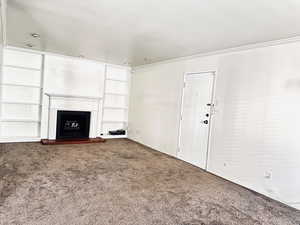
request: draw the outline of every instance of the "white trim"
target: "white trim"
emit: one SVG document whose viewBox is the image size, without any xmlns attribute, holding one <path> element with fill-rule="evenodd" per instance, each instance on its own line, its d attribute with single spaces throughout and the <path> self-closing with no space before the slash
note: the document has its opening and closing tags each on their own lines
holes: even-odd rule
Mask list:
<svg viewBox="0 0 300 225">
<path fill-rule="evenodd" d="M 132 69 L 132 67 L 131 66 L 127 66 L 116 64 L 109 63 L 105 63 L 107 66 L 121 69 L 125 69 L 129 71 L 133 70 Z"/>
<path fill-rule="evenodd" d="M 179 123 L 178 127 L 179 129 L 177 138 L 177 142 L 176 157 L 179 158 L 180 150 L 181 152 L 180 147 L 181 131 L 181 126 L 182 122 L 181 124 L 182 119 L 183 107 L 184 91 L 186 83 L 185 81 L 186 73 L 184 73 L 182 79 L 181 97 L 180 108 Z"/>
<path fill-rule="evenodd" d="M 6 19 L 7 15 L 6 17 L 7 13 L 6 15 L 7 7 L 7 1 L 5 0 L 1 0 L 1 23 L 2 35 L 1 39 L 2 37 L 3 46 L 6 46 L 7 42 L 6 35 L 7 37 L 7 21 Z"/>
<path fill-rule="evenodd" d="M 3 45 L 5 44 L 4 42 L 6 42 L 4 33 L 4 29 L 5 29 L 3 25 L 3 21 L 5 17 L 3 14 L 4 4 L 6 3 L 5 0 L 1 0 L 1 7 L 0 5 L 1 9 L 0 8 L 1 12 L 1 19 L 0 17 L 1 21 L 2 25 L 1 24 L 2 28 L 1 26 L 2 32 L 2 38 L 1 36 L 3 43 Z M 1 45 L 0 53 L 1 57 L 0 61 L 1 66 L 0 71 L 0 83 L 4 82 L 3 81 L 3 74 L 4 70 L 3 69 L 4 55 L 4 51 Z M 0 103 L 3 97 L 2 89 L 1 87 L 0 96 Z M 0 104 L 0 119 L 2 116 L 2 104 Z M 1 127 L 1 123 L 0 125 Z M 1 137 L 1 133 L 0 135 Z"/>
<path fill-rule="evenodd" d="M 12 65 L 6 65 L 8 64 L 4 65 L 6 64 L 2 65 L 5 67 L 15 68 L 18 69 L 29 70 L 33 71 L 31 70 L 36 71 L 41 71 L 41 69 L 27 67 Z"/>
<path fill-rule="evenodd" d="M 106 120 L 108 121 L 103 120 L 102 123 L 126 123 L 128 122 L 124 120 L 120 121 L 116 121 L 110 120 L 112 121 Z"/>
<path fill-rule="evenodd" d="M 127 80 L 122 80 L 109 78 L 106 78 L 106 80 L 111 81 L 120 82 L 127 83 Z"/>
<path fill-rule="evenodd" d="M 127 135 L 104 135 L 100 136 L 101 138 L 106 139 L 114 139 L 123 138 L 127 138 Z"/>
<path fill-rule="evenodd" d="M 39 120 L 25 119 L 14 119 L 4 118 L 0 120 L 2 122 L 13 122 L 28 123 L 38 123 L 42 122 Z"/>
<path fill-rule="evenodd" d="M 40 86 L 34 85 L 18 84 L 8 83 L 1 83 L 0 85 L 3 86 L 11 86 L 18 87 L 31 88 L 35 88 L 42 89 Z"/>
<path fill-rule="evenodd" d="M 50 115 L 51 115 L 50 111 L 52 107 L 51 105 L 52 101 L 51 102 L 51 97 L 46 95 L 48 97 L 48 101 L 47 116 L 47 128 L 46 126 L 47 130 L 47 137 L 49 140 L 50 130 L 49 128 L 50 124 Z"/>
<path fill-rule="evenodd" d="M 41 62 L 40 80 L 39 84 L 40 88 L 40 105 L 43 106 L 44 94 L 44 71 L 45 71 L 44 69 L 45 55 L 42 55 Z M 40 119 L 39 134 L 41 138 L 42 136 L 42 119 L 43 107 L 40 107 L 39 110 L 39 121 Z"/>
<path fill-rule="evenodd" d="M 52 140 L 56 139 L 57 118 L 57 114 L 58 110 L 73 111 L 90 112 L 90 123 L 89 138 L 93 138 L 97 137 L 97 131 L 98 125 L 97 123 L 99 107 L 99 102 L 102 98 L 95 98 L 89 99 L 76 96 L 75 97 L 66 95 L 62 95 L 58 96 L 49 95 L 48 120 L 48 136 L 47 138 Z"/>
<path fill-rule="evenodd" d="M 165 64 L 181 61 L 188 60 L 210 56 L 232 53 L 240 51 L 244 51 L 254 49 L 273 46 L 280 45 L 297 42 L 300 42 L 300 36 L 297 36 L 289 38 L 276 40 L 275 40 L 258 43 L 252 44 L 243 45 L 236 47 L 228 48 L 220 50 L 212 51 L 204 53 L 194 54 L 192 55 L 173 58 L 168 59 L 159 61 L 154 63 L 146 64 L 137 66 L 133 66 L 133 71 L 135 71 L 148 68 L 148 67 Z"/>
<path fill-rule="evenodd" d="M 9 143 L 26 142 L 38 142 L 42 139 L 39 137 L 29 137 L 17 136 L 15 137 L 0 137 L 0 143 Z"/>
<path fill-rule="evenodd" d="M 212 106 L 210 108 L 209 124 L 208 139 L 207 146 L 206 161 L 205 170 L 209 171 L 207 170 L 209 169 L 208 166 L 211 149 L 211 145 L 212 133 L 212 129 L 214 120 L 213 119 L 215 113 L 216 99 L 215 101 L 216 93 L 216 89 L 217 77 L 217 73 L 218 72 L 214 71 L 212 72 L 211 72 L 213 76 L 212 92 L 211 101 Z"/>
<path fill-rule="evenodd" d="M 25 102 L 11 101 L 0 101 L 1 104 L 13 104 L 28 105 L 34 105 L 41 106 L 41 104 L 39 103 L 29 102 Z"/>
<path fill-rule="evenodd" d="M 111 107 L 107 106 L 102 108 L 105 110 L 105 109 L 110 110 L 128 110 L 128 107 Z"/>
<path fill-rule="evenodd" d="M 107 69 L 108 65 L 107 64 L 105 65 L 104 78 L 103 93 L 102 92 L 103 98 L 102 105 L 101 118 L 101 122 L 100 131 L 99 129 L 100 134 L 103 134 L 103 126 L 104 110 L 105 105 L 106 93 L 106 85 Z"/>
<path fill-rule="evenodd" d="M 132 74 L 132 70 L 128 71 L 127 72 L 127 96 L 125 97 L 126 99 L 126 108 L 127 106 L 126 115 L 127 121 L 125 131 L 126 129 L 126 135 L 128 135 L 129 127 L 129 111 L 131 95 Z"/>
<path fill-rule="evenodd" d="M 8 45 L 7 45 L 3 47 L 5 48 L 3 49 L 9 50 L 21 52 L 34 54 L 39 55 L 45 54 L 45 52 L 31 49 L 26 48 L 16 47 Z"/>
<path fill-rule="evenodd" d="M 129 95 L 127 94 L 117 93 L 109 92 L 105 92 L 105 95 L 111 95 L 120 96 L 124 96 L 125 97 Z"/>
<path fill-rule="evenodd" d="M 6 49 L 19 51 L 32 53 L 37 54 L 49 55 L 54 56 L 63 57 L 63 58 L 79 60 L 92 62 L 100 64 L 104 64 L 115 67 L 120 68 L 131 70 L 131 67 L 122 65 L 106 63 L 105 61 L 98 60 L 86 58 L 79 57 L 68 55 L 61 54 L 48 51 L 44 51 L 40 50 L 30 49 L 19 47 L 12 46 L 10 45 L 6 45 L 4 48 Z"/>
<path fill-rule="evenodd" d="M 102 97 L 94 96 L 88 96 L 72 95 L 58 94 L 52 93 L 46 93 L 44 94 L 50 97 L 56 97 L 69 98 L 73 98 L 88 99 L 102 99 Z"/>
</svg>

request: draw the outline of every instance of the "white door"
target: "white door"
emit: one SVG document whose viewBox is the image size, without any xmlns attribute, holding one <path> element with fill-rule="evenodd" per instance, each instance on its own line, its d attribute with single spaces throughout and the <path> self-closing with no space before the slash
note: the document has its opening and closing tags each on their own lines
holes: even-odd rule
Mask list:
<svg viewBox="0 0 300 225">
<path fill-rule="evenodd" d="M 185 74 L 185 85 L 183 93 L 182 104 L 182 113 L 180 127 L 179 146 L 178 157 L 183 160 L 201 168 L 206 169 L 207 155 L 210 124 L 211 109 L 213 89 L 214 75 L 213 73 L 201 73 L 197 74 Z"/>
</svg>

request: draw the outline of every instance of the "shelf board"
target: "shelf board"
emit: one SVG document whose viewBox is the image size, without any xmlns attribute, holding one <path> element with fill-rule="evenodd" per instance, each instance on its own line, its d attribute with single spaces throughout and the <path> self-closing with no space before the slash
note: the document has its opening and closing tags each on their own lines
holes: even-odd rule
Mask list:
<svg viewBox="0 0 300 225">
<path fill-rule="evenodd" d="M 14 122 L 29 123 L 38 123 L 42 122 L 40 120 L 26 119 L 13 119 L 5 118 L 0 120 L 2 122 Z"/>
<path fill-rule="evenodd" d="M 14 104 L 29 105 L 36 105 L 41 106 L 41 104 L 40 103 L 26 102 L 11 101 L 0 101 L 1 104 Z"/>
<path fill-rule="evenodd" d="M 129 108 L 127 107 L 108 107 L 104 106 L 103 108 L 106 109 L 119 110 L 126 110 Z"/>
<path fill-rule="evenodd" d="M 129 82 L 126 80 L 122 80 L 110 78 L 106 78 L 106 80 L 111 81 L 121 82 L 125 83 Z"/>
<path fill-rule="evenodd" d="M 127 94 L 117 93 L 109 92 L 105 92 L 105 95 L 111 95 L 120 96 L 124 96 L 125 97 L 129 95 Z"/>
<path fill-rule="evenodd" d="M 9 65 L 2 65 L 5 67 L 15 68 L 18 69 L 22 69 L 34 71 L 41 71 L 41 69 L 26 67 L 21 66 Z"/>
<path fill-rule="evenodd" d="M 5 83 L 1 83 L 2 86 L 8 86 L 23 87 L 30 88 L 34 88 L 43 89 L 39 86 L 35 85 L 31 85 L 19 84 Z"/>
<path fill-rule="evenodd" d="M 102 121 L 102 123 L 127 123 L 127 121 L 104 121 L 106 120 Z"/>
<path fill-rule="evenodd" d="M 127 135 L 110 135 L 106 134 L 108 135 L 102 135 L 100 136 L 104 139 L 112 139 L 123 138 L 127 138 Z"/>
<path fill-rule="evenodd" d="M 38 136 L 26 136 L 28 137 L 24 136 L 0 136 L 0 142 L 2 143 L 19 142 L 37 142 L 41 140 L 42 139 Z"/>
</svg>

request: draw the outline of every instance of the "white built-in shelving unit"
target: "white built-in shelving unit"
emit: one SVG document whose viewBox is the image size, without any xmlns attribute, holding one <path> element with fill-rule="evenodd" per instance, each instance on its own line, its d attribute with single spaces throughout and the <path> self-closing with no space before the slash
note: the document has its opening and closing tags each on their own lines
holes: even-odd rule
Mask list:
<svg viewBox="0 0 300 225">
<path fill-rule="evenodd" d="M 32 141 L 40 139 L 40 128 L 42 98 L 41 98 L 43 86 L 43 56 L 40 54 L 17 51 L 9 49 L 4 49 L 3 53 L 2 72 L 0 82 L 1 89 L 0 102 L 0 141 Z"/>
<path fill-rule="evenodd" d="M 103 110 L 102 117 L 101 136 L 105 138 L 122 138 L 127 137 L 128 117 L 128 107 L 130 76 L 130 70 L 125 67 L 121 67 L 106 65 L 105 80 L 105 84 L 103 96 Z M 109 135 L 108 131 L 122 129 L 126 130 L 126 135 L 116 135 L 118 136 Z"/>
<path fill-rule="evenodd" d="M 71 95 L 76 97 L 86 98 L 90 96 L 99 99 L 96 124 L 92 125 L 97 127 L 95 132 L 97 136 L 105 138 L 122 138 L 127 137 L 128 119 L 128 105 L 130 82 L 130 68 L 74 58 L 54 55 L 22 49 L 8 47 L 3 49 L 3 59 L 1 67 L 0 86 L 0 142 L 14 142 L 39 141 L 42 137 L 46 139 L 48 128 L 48 101 L 43 101 L 43 99 L 48 100 L 45 94 L 46 92 L 61 95 Z M 109 135 L 109 131 L 123 129 L 126 131 L 126 135 Z"/>
</svg>

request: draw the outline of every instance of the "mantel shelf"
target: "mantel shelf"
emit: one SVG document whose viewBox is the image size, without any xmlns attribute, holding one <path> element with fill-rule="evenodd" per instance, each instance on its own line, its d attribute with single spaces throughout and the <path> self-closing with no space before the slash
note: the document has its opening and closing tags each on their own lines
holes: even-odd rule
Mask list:
<svg viewBox="0 0 300 225">
<path fill-rule="evenodd" d="M 50 97 L 54 97 L 69 98 L 76 98 L 87 99 L 91 99 L 98 100 L 102 99 L 102 97 L 96 96 L 88 96 L 72 95 L 60 94 L 50 93 L 46 93 L 44 94 Z"/>
</svg>

